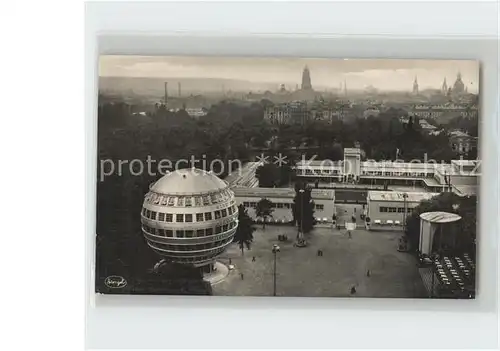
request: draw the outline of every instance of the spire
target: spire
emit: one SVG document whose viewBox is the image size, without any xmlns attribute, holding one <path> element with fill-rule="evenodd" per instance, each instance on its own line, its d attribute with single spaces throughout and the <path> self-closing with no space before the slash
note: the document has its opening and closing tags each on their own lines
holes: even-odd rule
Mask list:
<svg viewBox="0 0 500 351">
<path fill-rule="evenodd" d="M 418 84 L 417 77 L 416 75 L 414 80 L 413 87 L 413 94 L 418 94 Z"/>
<path fill-rule="evenodd" d="M 445 76 L 444 79 L 442 86 L 442 93 L 445 94 L 447 93 L 448 89 L 446 78 Z"/>
<path fill-rule="evenodd" d="M 302 90 L 311 90 L 312 88 L 311 80 L 310 76 L 310 72 L 307 65 L 304 68 L 302 75 L 302 84 L 301 86 Z"/>
<path fill-rule="evenodd" d="M 462 80 L 462 76 L 460 71 L 458 71 L 456 80 L 453 86 L 453 93 L 458 94 L 460 94 L 464 93 L 465 89 L 465 86 Z"/>
</svg>

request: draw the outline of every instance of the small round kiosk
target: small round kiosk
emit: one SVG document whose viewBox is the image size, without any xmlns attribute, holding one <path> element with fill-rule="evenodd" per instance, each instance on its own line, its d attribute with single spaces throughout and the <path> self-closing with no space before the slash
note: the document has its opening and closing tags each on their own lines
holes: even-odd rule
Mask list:
<svg viewBox="0 0 500 351">
<path fill-rule="evenodd" d="M 458 225 L 462 217 L 457 214 L 453 213 L 438 211 L 433 212 L 428 212 L 420 214 L 420 231 L 419 250 L 422 255 L 429 256 L 434 253 L 453 250 L 457 245 L 458 238 L 457 234 L 459 230 Z"/>
</svg>

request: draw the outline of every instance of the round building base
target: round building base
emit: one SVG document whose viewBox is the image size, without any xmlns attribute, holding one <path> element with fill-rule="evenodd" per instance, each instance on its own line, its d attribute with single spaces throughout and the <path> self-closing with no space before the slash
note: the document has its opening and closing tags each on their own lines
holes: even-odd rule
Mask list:
<svg viewBox="0 0 500 351">
<path fill-rule="evenodd" d="M 226 278 L 228 276 L 229 272 L 229 268 L 225 265 L 222 263 L 216 261 L 213 265 L 211 270 L 208 272 L 204 272 L 203 275 L 203 279 L 208 282 L 212 285 L 214 285 L 220 282 Z"/>
</svg>

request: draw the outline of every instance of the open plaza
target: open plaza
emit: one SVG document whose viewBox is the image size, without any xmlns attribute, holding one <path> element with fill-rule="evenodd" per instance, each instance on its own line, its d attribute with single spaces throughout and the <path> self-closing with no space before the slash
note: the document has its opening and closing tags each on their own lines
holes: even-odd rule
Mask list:
<svg viewBox="0 0 500 351">
<path fill-rule="evenodd" d="M 306 237 L 309 243 L 308 247 L 300 248 L 293 245 L 297 229 L 292 226 L 267 225 L 265 229 L 258 225 L 258 229 L 254 232 L 254 240 L 250 250 L 244 250 L 243 255 L 237 244 L 230 245 L 218 261 L 235 266 L 226 278 L 213 286 L 213 295 L 258 296 L 273 296 L 274 255 L 272 249 L 274 244 L 280 245 L 280 252 L 276 254 L 276 295 L 295 297 L 347 297 L 414 298 L 426 297 L 426 291 L 418 272 L 417 261 L 413 255 L 397 251 L 399 232 L 370 232 L 364 229 L 357 229 L 352 232 L 350 238 L 345 230 L 332 229 L 331 226 L 317 227 Z M 277 241 L 280 233 L 289 237 L 287 242 Z M 323 256 L 318 256 L 318 250 L 323 252 Z M 351 295 L 351 287 L 357 290 Z"/>
</svg>

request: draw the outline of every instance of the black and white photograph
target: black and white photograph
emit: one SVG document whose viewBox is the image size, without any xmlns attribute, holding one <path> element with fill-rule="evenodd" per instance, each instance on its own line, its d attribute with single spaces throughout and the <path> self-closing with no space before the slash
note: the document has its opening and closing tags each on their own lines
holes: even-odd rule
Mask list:
<svg viewBox="0 0 500 351">
<path fill-rule="evenodd" d="M 251 57 L 103 55 L 99 59 L 97 130 L 97 190 L 95 248 L 95 292 L 105 294 L 374 298 L 441 299 L 474 299 L 476 295 L 476 263 L 481 252 L 477 251 L 478 206 L 481 166 L 479 147 L 480 62 L 461 60 Z"/>
</svg>

